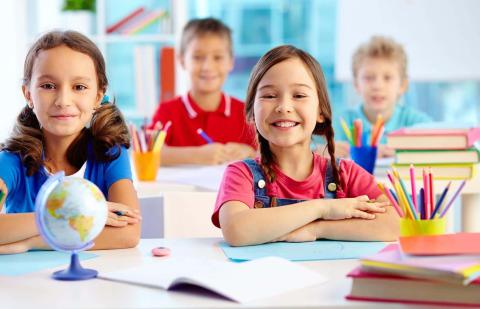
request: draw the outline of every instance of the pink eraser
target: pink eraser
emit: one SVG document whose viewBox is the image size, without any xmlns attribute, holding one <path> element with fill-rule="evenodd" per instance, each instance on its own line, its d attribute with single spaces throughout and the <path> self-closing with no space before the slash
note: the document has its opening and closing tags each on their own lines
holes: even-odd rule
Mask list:
<svg viewBox="0 0 480 309">
<path fill-rule="evenodd" d="M 153 256 L 157 256 L 161 257 L 170 255 L 170 249 L 169 249 L 165 247 L 156 247 L 151 250 Z"/>
</svg>

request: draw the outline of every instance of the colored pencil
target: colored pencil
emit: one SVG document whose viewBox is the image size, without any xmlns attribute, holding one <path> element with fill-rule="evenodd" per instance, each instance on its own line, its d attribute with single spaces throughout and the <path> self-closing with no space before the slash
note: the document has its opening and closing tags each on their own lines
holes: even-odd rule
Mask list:
<svg viewBox="0 0 480 309">
<path fill-rule="evenodd" d="M 411 190 L 411 194 L 413 205 L 416 211 L 418 212 L 417 200 L 416 195 L 415 176 L 415 172 L 413 164 L 411 164 L 410 167 L 410 174 Z"/>
<path fill-rule="evenodd" d="M 381 191 L 385 194 L 400 217 L 404 217 L 405 216 L 403 212 L 395 199 L 391 194 L 391 192 L 386 188 L 385 184 L 381 183 L 378 184 L 378 185 Z"/>
<path fill-rule="evenodd" d="M 349 129 L 347 124 L 343 118 L 340 119 L 341 123 L 341 126 L 350 144 L 353 145 L 352 133 L 351 132 Z"/>
<path fill-rule="evenodd" d="M 442 203 L 446 196 L 451 184 L 451 180 L 444 189 L 439 199 L 436 204 L 435 208 L 431 215 L 430 219 L 434 219 L 436 214 L 440 210 Z"/>
<path fill-rule="evenodd" d="M 464 186 L 465 186 L 466 182 L 464 179 L 461 184 L 455 193 L 450 200 L 446 205 L 442 212 L 441 213 L 439 217 L 441 218 L 444 217 L 444 216 L 449 209 L 460 193 Z"/>
<path fill-rule="evenodd" d="M 425 215 L 424 198 L 425 193 L 424 192 L 424 188 L 421 188 L 419 191 L 419 206 L 420 218 L 422 219 L 426 219 Z"/>
</svg>

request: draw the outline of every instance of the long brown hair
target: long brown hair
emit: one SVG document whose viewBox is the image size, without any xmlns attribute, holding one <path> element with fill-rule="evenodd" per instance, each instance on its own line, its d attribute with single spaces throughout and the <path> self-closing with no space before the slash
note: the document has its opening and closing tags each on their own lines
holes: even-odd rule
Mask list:
<svg viewBox="0 0 480 309">
<path fill-rule="evenodd" d="M 279 63 L 289 59 L 296 58 L 302 61 L 311 73 L 315 83 L 319 100 L 319 113 L 325 118 L 323 123 L 316 123 L 313 134 L 325 136 L 328 150 L 330 156 L 334 179 L 339 189 L 340 187 L 340 180 L 339 171 L 334 154 L 335 150 L 334 141 L 334 133 L 332 125 L 332 113 L 327 91 L 325 79 L 320 65 L 309 53 L 290 45 L 283 45 L 272 49 L 265 54 L 256 64 L 251 74 L 247 92 L 246 103 L 246 114 L 247 120 L 252 121 L 254 117 L 253 108 L 258 85 L 263 77 L 270 68 Z M 273 167 L 275 160 L 274 154 L 271 151 L 268 140 L 261 136 L 257 128 L 257 137 L 260 145 L 261 163 L 262 168 L 269 182 L 273 182 L 275 178 Z"/>
<path fill-rule="evenodd" d="M 98 161 L 109 161 L 119 157 L 120 151 L 107 152 L 110 148 L 124 146 L 129 148 L 130 144 L 127 126 L 120 111 L 114 103 L 106 103 L 96 109 L 93 115 L 90 128 L 85 128 L 67 149 L 67 161 L 79 169 L 87 158 L 87 146 L 90 139 L 93 144 L 94 155 Z M 48 50 L 63 45 L 89 56 L 92 60 L 96 70 L 98 87 L 102 93 L 106 92 L 108 84 L 105 67 L 105 61 L 98 47 L 87 37 L 76 31 L 52 31 L 41 36 L 32 46 L 27 54 L 24 65 L 23 86 L 29 86 L 32 77 L 34 63 L 39 53 L 44 50 Z M 0 150 L 6 150 L 19 154 L 24 165 L 27 169 L 27 174 L 31 175 L 38 171 L 44 161 L 42 157 L 44 138 L 38 119 L 30 107 L 25 106 L 19 114 L 11 136 L 0 146 Z"/>
</svg>

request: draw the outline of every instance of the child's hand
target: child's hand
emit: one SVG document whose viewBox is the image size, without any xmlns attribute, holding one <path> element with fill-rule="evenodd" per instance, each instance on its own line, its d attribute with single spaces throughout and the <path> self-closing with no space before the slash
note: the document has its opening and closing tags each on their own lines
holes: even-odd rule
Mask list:
<svg viewBox="0 0 480 309">
<path fill-rule="evenodd" d="M 227 147 L 223 144 L 219 143 L 211 143 L 198 147 L 197 159 L 199 164 L 214 165 L 223 164 L 229 160 L 229 156 L 227 151 Z"/>
<path fill-rule="evenodd" d="M 386 146 L 387 145 L 378 145 L 377 156 L 378 158 L 393 157 L 395 154 L 395 150 Z"/>
<path fill-rule="evenodd" d="M 255 150 L 251 147 L 248 145 L 240 143 L 239 143 L 230 142 L 225 144 L 226 150 L 228 157 L 228 161 L 233 161 L 240 160 L 244 159 L 248 157 L 254 157 L 255 155 Z"/>
<path fill-rule="evenodd" d="M 123 227 L 129 224 L 135 224 L 140 222 L 141 218 L 139 210 L 130 208 L 122 204 L 111 202 L 107 202 L 108 208 L 108 215 L 106 225 L 116 227 Z"/>
<path fill-rule="evenodd" d="M 386 211 L 384 207 L 389 205 L 389 202 L 373 202 L 369 201 L 368 197 L 364 195 L 354 198 L 350 198 L 336 199 L 326 200 L 326 206 L 321 218 L 325 220 L 339 220 L 353 218 L 372 219 L 376 218 L 374 213 L 382 213 Z"/>
</svg>

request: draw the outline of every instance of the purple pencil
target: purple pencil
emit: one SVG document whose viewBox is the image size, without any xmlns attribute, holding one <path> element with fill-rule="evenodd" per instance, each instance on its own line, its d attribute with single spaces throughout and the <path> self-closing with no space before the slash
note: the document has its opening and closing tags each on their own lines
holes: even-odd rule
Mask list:
<svg viewBox="0 0 480 309">
<path fill-rule="evenodd" d="M 444 216 L 451 206 L 460 193 L 464 186 L 465 186 L 466 182 L 464 179 L 463 181 L 453 196 L 450 200 L 446 205 L 442 212 L 441 211 L 440 218 L 441 218 Z"/>
</svg>

